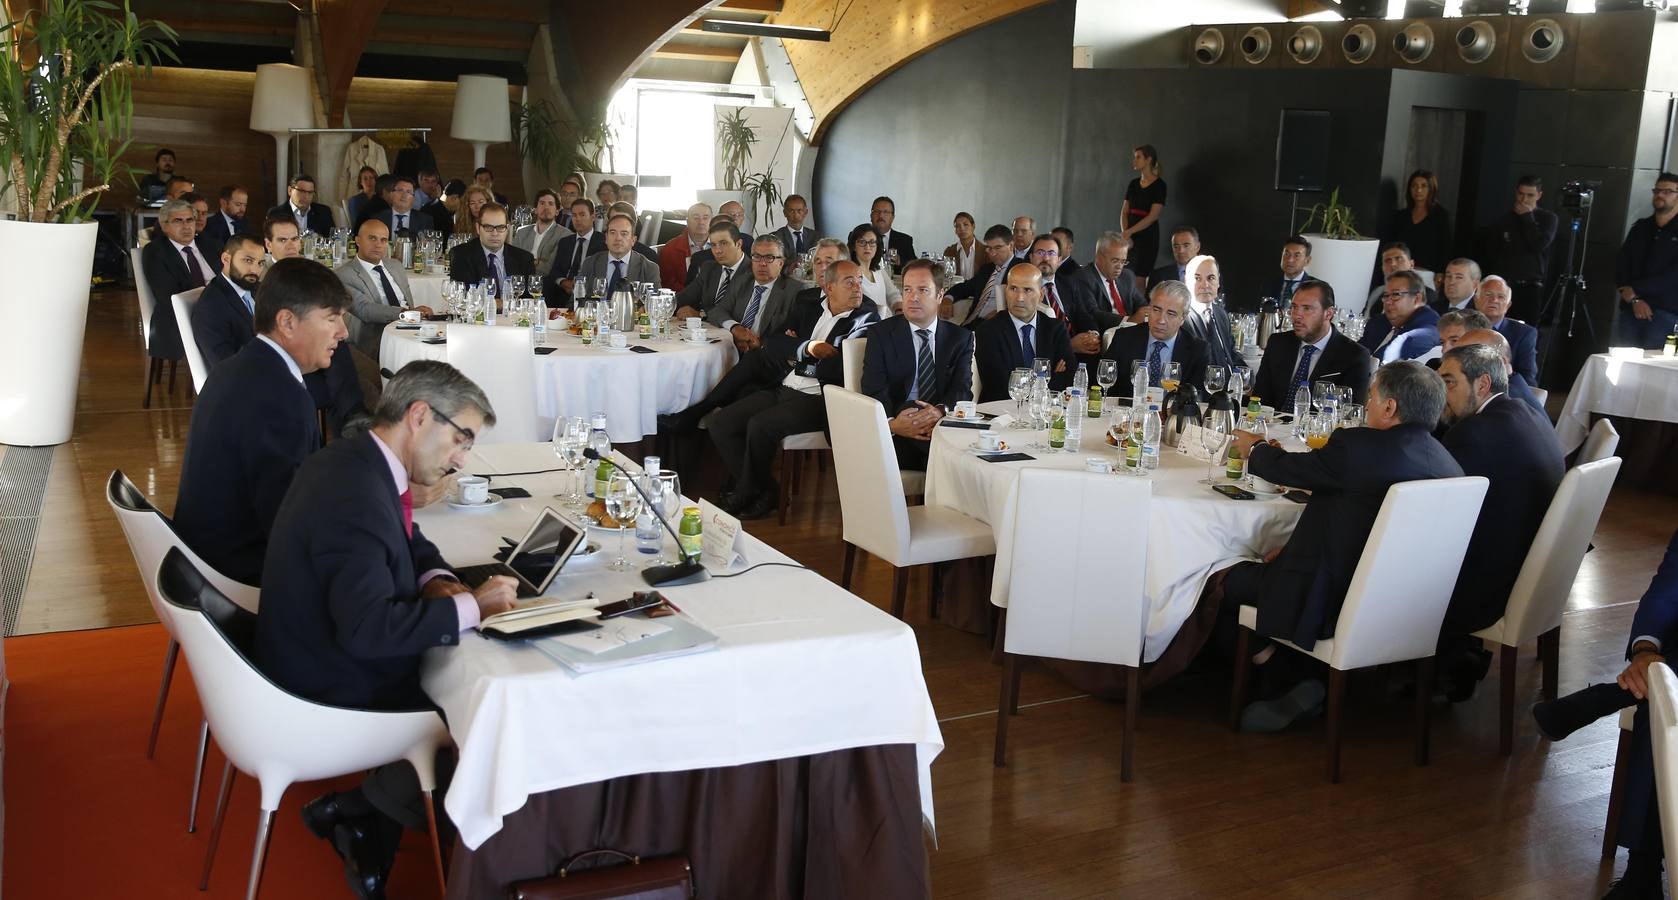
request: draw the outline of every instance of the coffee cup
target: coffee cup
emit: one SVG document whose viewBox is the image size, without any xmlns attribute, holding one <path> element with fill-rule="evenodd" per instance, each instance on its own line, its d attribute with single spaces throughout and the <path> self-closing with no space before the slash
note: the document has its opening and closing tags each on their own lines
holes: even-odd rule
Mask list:
<svg viewBox="0 0 1678 900">
<path fill-rule="evenodd" d="M 703 332 L 704 324 L 702 317 L 686 317 L 685 322 L 687 330 L 691 332 Z"/>
<path fill-rule="evenodd" d="M 440 323 L 434 322 L 425 322 L 421 324 L 420 333 L 421 337 L 427 339 L 434 339 L 440 336 L 441 332 L 441 327 Z"/>
<path fill-rule="evenodd" d="M 418 310 L 403 310 L 400 314 L 401 321 L 404 323 L 419 323 L 422 319 L 422 313 Z"/>
<path fill-rule="evenodd" d="M 1111 473 L 1112 469 L 1111 461 L 1100 457 L 1091 457 L 1085 459 L 1085 466 L 1087 471 L 1100 474 L 1107 474 Z"/>
<path fill-rule="evenodd" d="M 614 349 L 623 349 L 627 347 L 627 338 L 625 334 L 621 332 L 613 332 L 610 336 L 610 347 Z"/>
<path fill-rule="evenodd" d="M 1000 437 L 997 433 L 990 431 L 983 431 L 978 436 L 978 444 L 981 449 L 987 451 L 995 451 L 1001 449 L 1004 445 Z"/>
<path fill-rule="evenodd" d="M 459 500 L 462 504 L 468 504 L 475 505 L 487 503 L 489 498 L 489 486 L 488 479 L 481 476 L 466 475 L 461 477 L 457 481 Z"/>
<path fill-rule="evenodd" d="M 1255 475 L 1248 474 L 1252 491 L 1257 494 L 1276 494 L 1282 492 L 1282 488 Z"/>
<path fill-rule="evenodd" d="M 955 406 L 954 417 L 959 420 L 970 420 L 978 417 L 977 405 L 975 401 L 958 401 Z"/>
</svg>

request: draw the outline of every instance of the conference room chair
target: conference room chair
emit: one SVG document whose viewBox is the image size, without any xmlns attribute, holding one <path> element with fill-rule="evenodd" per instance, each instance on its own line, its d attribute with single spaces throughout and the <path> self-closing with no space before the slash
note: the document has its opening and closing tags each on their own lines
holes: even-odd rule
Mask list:
<svg viewBox="0 0 1678 900">
<path fill-rule="evenodd" d="M 191 314 L 204 289 L 200 287 L 172 295 L 171 304 L 181 337 L 193 384 L 195 394 L 200 393 L 207 379 L 208 369 L 196 340 L 191 320 Z"/>
<path fill-rule="evenodd" d="M 239 606 L 254 613 L 258 602 L 258 589 L 232 580 L 207 565 L 180 540 L 169 521 L 120 470 L 113 470 L 107 482 L 107 500 L 124 534 L 154 613 L 163 624 L 169 636 L 162 676 L 146 747 L 146 759 L 153 757 L 179 651 L 179 643 L 160 596 L 156 577 L 163 558 L 171 549 L 181 552 L 226 596 Z M 201 723 L 187 831 L 194 833 L 208 738 L 208 723 L 206 719 Z"/>
<path fill-rule="evenodd" d="M 1102 350 L 1104 351 L 1109 348 L 1112 341 L 1118 330 L 1125 326 L 1122 324 L 1110 327 L 1103 332 L 1102 341 Z"/>
<path fill-rule="evenodd" d="M 549 437 L 539 432 L 536 413 L 536 358 L 526 329 L 452 323 L 448 328 L 447 352 L 448 362 L 481 387 L 496 412 L 498 422 L 476 438 L 482 444 L 535 442 Z"/>
<path fill-rule="evenodd" d="M 780 466 L 780 491 L 778 505 L 778 524 L 786 526 L 792 496 L 801 492 L 806 461 L 815 460 L 820 467 L 821 454 L 831 452 L 832 448 L 826 433 L 818 430 L 786 436 L 781 443 Z M 841 345 L 842 380 L 846 389 L 860 393 L 863 367 L 867 342 L 865 336 L 844 340 Z"/>
<path fill-rule="evenodd" d="M 1610 419 L 1604 417 L 1597 420 L 1589 432 L 1575 465 L 1606 459 L 1615 455 L 1620 438 L 1618 432 Z"/>
<path fill-rule="evenodd" d="M 1346 676 L 1349 671 L 1400 662 L 1417 661 L 1415 706 L 1416 732 L 1415 760 L 1418 766 L 1428 764 L 1428 717 L 1438 636 L 1488 484 L 1485 477 L 1475 476 L 1397 483 L 1388 490 L 1347 592 L 1331 638 L 1317 641 L 1307 652 L 1288 640 L 1273 638 L 1277 643 L 1328 665 L 1326 774 L 1331 783 L 1340 782 L 1343 712 Z M 1231 728 L 1238 728 L 1252 662 L 1249 648 L 1257 617 L 1256 607 L 1242 605 L 1239 610 L 1239 632 L 1229 719 Z"/>
<path fill-rule="evenodd" d="M 139 305 L 143 346 L 149 352 L 152 318 L 157 302 L 145 277 L 141 263 L 142 248 L 137 247 L 129 250 Z M 149 358 L 143 407 L 149 409 L 153 386 L 161 380 L 165 360 L 158 358 Z M 173 391 L 176 362 L 170 359 L 168 390 Z"/>
<path fill-rule="evenodd" d="M 995 554 L 996 546 L 990 525 L 943 506 L 908 506 L 902 489 L 900 471 L 883 407 L 871 397 L 830 385 L 823 390 L 834 446 L 834 464 L 840 498 L 845 553 L 841 584 L 849 591 L 858 547 L 894 566 L 892 614 L 901 619 L 905 611 L 909 568 Z"/>
<path fill-rule="evenodd" d="M 1621 711 L 1617 718 L 1619 733 L 1609 795 L 1602 850 L 1602 858 L 1613 859 L 1617 852 L 1617 835 L 1623 800 L 1624 785 L 1632 749 L 1632 736 L 1636 707 L 1627 707 Z"/>
<path fill-rule="evenodd" d="M 1121 781 L 1131 782 L 1135 732 L 1141 699 L 1140 670 L 1149 609 L 1144 594 L 1147 540 L 1145 528 L 1126 541 L 1111 541 L 1113 523 L 1148 521 L 1152 483 L 1139 479 L 1118 479 L 1075 470 L 1023 469 L 1015 487 L 1015 521 L 1011 532 L 998 548 L 998 564 L 1011 560 L 1008 609 L 993 765 L 1005 767 L 1008 719 L 1017 713 L 1021 665 L 1032 658 L 1052 658 L 1122 666 L 1125 670 L 1124 728 L 1121 744 Z"/>
<path fill-rule="evenodd" d="M 1648 702 L 1657 799 L 1665 859 L 1678 859 L 1678 733 L 1678 678 L 1666 663 L 1657 663 L 1648 668 Z"/>
<path fill-rule="evenodd" d="M 1543 669 L 1542 698 L 1554 699 L 1557 695 L 1561 625 L 1566 602 L 1621 465 L 1618 457 L 1578 465 L 1566 473 L 1530 546 L 1501 619 L 1473 635 L 1500 647 L 1500 755 L 1511 755 L 1515 700 L 1515 680 L 1518 646 L 1536 640 Z"/>
<path fill-rule="evenodd" d="M 172 622 L 195 675 L 194 682 L 218 744 L 227 758 L 199 887 L 206 889 L 224 822 L 235 769 L 259 780 L 261 794 L 258 824 L 246 894 L 247 900 L 255 900 L 259 891 L 274 818 L 284 793 L 294 783 L 339 778 L 405 759 L 414 767 L 423 793 L 439 886 L 444 880 L 433 799 L 436 753 L 451 741 L 440 715 L 430 710 L 387 712 L 339 707 L 303 699 L 273 683 L 251 663 L 249 655 L 257 618 L 228 599 L 177 549 L 165 555 L 158 577 L 164 611 Z"/>
<path fill-rule="evenodd" d="M 1549 393 L 1546 389 L 1536 387 L 1532 387 L 1531 390 L 1540 407 L 1545 410 L 1547 415 L 1547 404 Z"/>
</svg>

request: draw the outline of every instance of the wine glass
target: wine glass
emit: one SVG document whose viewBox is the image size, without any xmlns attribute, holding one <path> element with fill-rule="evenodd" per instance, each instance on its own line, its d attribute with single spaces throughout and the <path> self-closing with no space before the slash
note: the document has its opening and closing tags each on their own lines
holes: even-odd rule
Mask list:
<svg viewBox="0 0 1678 900">
<path fill-rule="evenodd" d="M 1113 359 L 1103 358 L 1098 362 L 1097 377 L 1097 383 L 1101 386 L 1104 396 L 1110 395 L 1113 387 L 1117 383 L 1118 369 L 1118 361 Z"/>
<path fill-rule="evenodd" d="M 543 295 L 543 281 L 541 277 L 537 276 L 531 276 L 528 281 L 528 293 L 531 298 L 541 304 Z"/>
<path fill-rule="evenodd" d="M 1211 485 L 1218 485 L 1217 469 L 1220 464 L 1225 464 L 1231 429 L 1230 415 L 1228 410 L 1212 410 L 1204 421 L 1200 436 L 1203 448 L 1208 452 L 1208 475 L 1201 483 Z"/>
<path fill-rule="evenodd" d="M 1226 385 L 1227 369 L 1220 365 L 1209 365 L 1206 370 L 1205 377 L 1205 385 L 1209 394 L 1215 394 L 1223 391 Z"/>
<path fill-rule="evenodd" d="M 1167 364 L 1161 379 L 1161 386 L 1168 396 L 1176 391 L 1181 382 L 1182 370 L 1182 364 L 1174 361 Z"/>
<path fill-rule="evenodd" d="M 1033 376 L 1029 368 L 1014 368 L 1009 375 L 1009 396 L 1015 403 L 1015 419 L 1020 418 L 1023 411 L 1023 402 L 1029 395 L 1033 380 Z"/>
<path fill-rule="evenodd" d="M 608 481 L 605 502 L 607 513 L 618 522 L 619 544 L 618 557 L 608 567 L 613 571 L 623 571 L 632 567 L 632 563 L 625 557 L 627 533 L 634 530 L 634 521 L 641 509 L 641 497 L 631 477 L 622 472 L 614 470 Z"/>
<path fill-rule="evenodd" d="M 507 299 L 517 299 L 526 296 L 526 278 L 523 276 L 513 275 L 507 277 Z"/>
<path fill-rule="evenodd" d="M 1341 415 L 1340 423 L 1342 427 L 1354 428 L 1363 426 L 1365 410 L 1363 405 L 1353 403 L 1344 405 Z"/>
<path fill-rule="evenodd" d="M 582 483 L 586 477 L 584 464 L 588 435 L 588 423 L 583 417 L 560 417 L 556 422 L 555 452 L 560 456 L 572 474 L 567 480 L 573 487 L 559 498 L 569 508 L 579 510 L 586 508 L 587 500 L 583 492 Z"/>
</svg>

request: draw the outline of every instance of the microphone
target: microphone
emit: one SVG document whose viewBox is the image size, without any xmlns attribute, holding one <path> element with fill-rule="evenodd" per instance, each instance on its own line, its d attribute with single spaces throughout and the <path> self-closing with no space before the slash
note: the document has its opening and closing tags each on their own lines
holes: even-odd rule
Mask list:
<svg viewBox="0 0 1678 900">
<path fill-rule="evenodd" d="M 707 571 L 697 559 L 688 557 L 682 549 L 680 537 L 664 517 L 655 512 L 654 517 L 675 540 L 683 561 L 674 565 L 653 566 L 642 570 L 642 577 L 651 586 L 681 585 L 706 580 L 709 576 Z M 585 448 L 584 458 L 605 462 L 625 475 L 651 511 L 655 506 L 640 485 L 637 477 L 608 456 L 603 456 L 593 448 Z"/>
</svg>

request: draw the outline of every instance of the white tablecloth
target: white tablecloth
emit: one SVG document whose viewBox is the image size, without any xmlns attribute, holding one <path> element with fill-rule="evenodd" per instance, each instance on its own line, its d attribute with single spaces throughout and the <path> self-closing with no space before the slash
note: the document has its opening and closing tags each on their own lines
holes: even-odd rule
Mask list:
<svg viewBox="0 0 1678 900">
<path fill-rule="evenodd" d="M 441 274 L 416 275 L 410 271 L 407 275 L 412 304 L 429 307 L 438 313 L 443 312 L 442 298 L 444 285 L 448 282 L 448 276 Z"/>
<path fill-rule="evenodd" d="M 649 344 L 658 352 L 650 354 L 608 350 L 598 344 L 584 346 L 578 336 L 550 331 L 547 344 L 559 349 L 537 358 L 540 375 L 536 388 L 536 417 L 541 428 L 550 429 L 558 416 L 589 416 L 599 411 L 607 414 L 609 437 L 615 442 L 634 442 L 657 432 L 657 415 L 678 412 L 701 400 L 739 358 L 732 341 L 719 329 L 707 326 L 709 337 L 722 340 L 705 344 L 660 340 Z M 394 372 L 417 359 L 447 360 L 447 344 L 420 344 L 417 331 L 398 329 L 394 322 L 387 325 L 380 345 L 380 366 Z"/>
<path fill-rule="evenodd" d="M 1149 521 L 1126 521 L 1116 511 L 1112 522 L 1100 525 L 1118 542 L 1147 529 L 1148 547 L 1144 590 L 1150 609 L 1144 652 L 1145 662 L 1157 660 L 1194 608 L 1208 574 L 1242 559 L 1259 559 L 1268 550 L 1281 546 L 1292 532 L 1303 507 L 1284 498 L 1231 501 L 1198 481 L 1207 474 L 1207 466 L 1168 447 L 1163 448 L 1161 467 L 1152 474 L 1153 494 Z M 1026 466 L 1083 469 L 1085 459 L 1096 455 L 1117 463 L 1117 450 L 1106 445 L 1096 420 L 1087 419 L 1080 452 L 1049 452 L 1029 448 L 1043 434 L 1002 428 L 999 432 L 1010 448 L 1038 457 L 1030 462 L 994 463 L 982 461 L 970 449 L 979 431 L 942 426 L 934 431 L 927 473 L 925 503 L 950 507 L 992 525 L 999 550 L 992 588 L 992 603 L 1006 608 L 1009 574 L 1005 544 L 1010 544 L 1014 520 L 1013 495 L 1019 469 Z M 981 405 L 988 412 L 1013 412 L 1011 400 Z M 1089 479 L 1130 476 L 1089 474 Z"/>
<path fill-rule="evenodd" d="M 1658 350 L 1642 358 L 1613 358 L 1607 353 L 1590 355 L 1576 378 L 1556 427 L 1564 453 L 1570 453 L 1583 444 L 1591 424 L 1592 413 L 1661 422 L 1678 423 L 1678 359 L 1661 357 Z"/>
<path fill-rule="evenodd" d="M 458 647 L 430 651 L 423 670 L 423 688 L 444 709 L 460 758 L 444 804 L 467 846 L 476 849 L 532 794 L 639 773 L 684 771 L 747 764 L 869 746 L 913 743 L 917 747 L 921 809 L 929 828 L 933 817 L 930 765 L 944 745 L 921 671 L 917 641 L 908 626 L 808 570 L 769 566 L 734 578 L 660 589 L 688 615 L 722 639 L 718 650 L 581 676 L 573 675 L 537 650 L 466 634 Z M 416 512 L 416 521 L 457 565 L 486 561 L 502 536 L 518 538 L 563 483 L 560 475 L 493 479 L 492 488 L 517 484 L 532 492 L 531 500 L 505 501 L 489 511 L 458 511 L 440 503 Z M 645 586 L 637 573 L 613 573 L 604 568 L 616 551 L 617 535 L 590 530 L 605 552 L 569 563 L 549 591 L 550 595 L 620 597 Z M 478 447 L 468 471 L 476 474 L 549 469 L 556 460 L 547 444 Z M 749 537 L 748 561 L 788 561 L 768 546 Z"/>
</svg>

